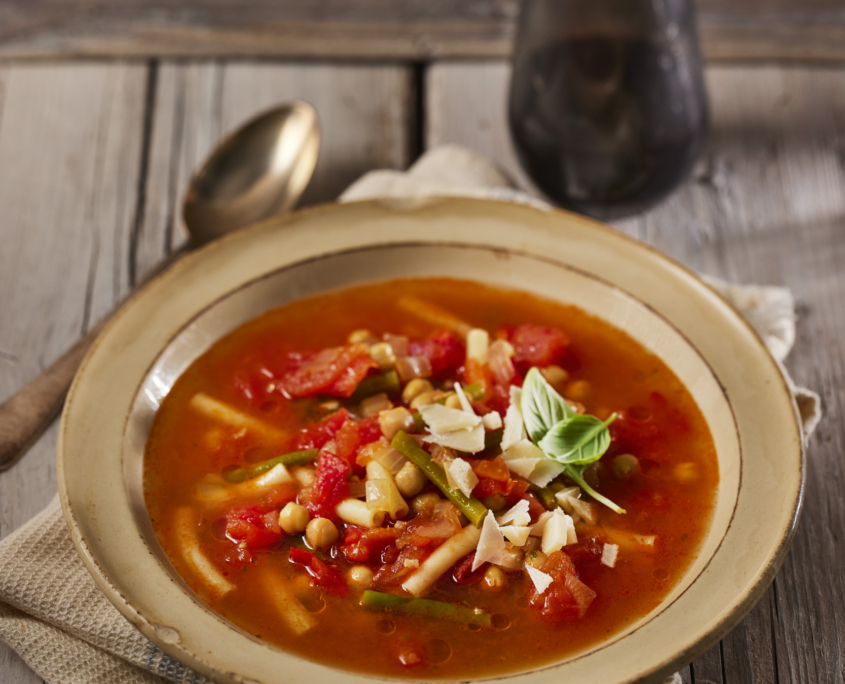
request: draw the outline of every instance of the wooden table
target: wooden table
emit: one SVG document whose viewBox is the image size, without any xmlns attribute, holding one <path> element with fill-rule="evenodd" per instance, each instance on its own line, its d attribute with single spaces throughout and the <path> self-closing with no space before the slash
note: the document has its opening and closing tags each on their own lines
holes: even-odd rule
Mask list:
<svg viewBox="0 0 845 684">
<path fill-rule="evenodd" d="M 178 208 L 190 171 L 221 135 L 258 109 L 282 100 L 305 98 L 319 109 L 325 134 L 322 155 L 305 203 L 330 200 L 361 173 L 377 167 L 404 168 L 426 147 L 457 142 L 488 154 L 524 184 L 508 140 L 503 107 L 510 67 L 499 58 L 489 61 L 295 63 L 291 61 L 68 60 L 0 61 L 0 400 L 36 374 L 126 295 L 143 274 L 184 239 Z M 644 215 L 618 223 L 618 227 L 704 273 L 738 281 L 791 286 L 799 303 L 798 341 L 788 365 L 797 382 L 820 391 L 828 415 L 810 444 L 804 513 L 793 549 L 767 595 L 729 636 L 682 672 L 684 682 L 737 684 L 766 682 L 824 684 L 845 682 L 845 429 L 842 418 L 845 392 L 845 67 L 808 65 L 784 66 L 714 63 L 706 69 L 714 119 L 709 146 L 689 181 L 666 202 Z M 0 475 L 0 537 L 5 536 L 46 505 L 55 491 L 55 425 L 17 467 Z M 14 653 L 0 643 L 0 681 L 21 684 L 41 681 Z"/>
</svg>

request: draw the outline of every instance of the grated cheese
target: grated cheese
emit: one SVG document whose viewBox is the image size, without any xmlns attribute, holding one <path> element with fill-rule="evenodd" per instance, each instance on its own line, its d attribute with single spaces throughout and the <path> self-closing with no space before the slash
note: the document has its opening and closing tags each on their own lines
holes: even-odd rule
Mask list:
<svg viewBox="0 0 845 684">
<path fill-rule="evenodd" d="M 449 408 L 440 404 L 435 403 L 418 408 L 429 430 L 433 433 L 442 434 L 464 430 L 468 431 L 482 424 L 481 418 L 473 413 L 458 409 Z"/>
<path fill-rule="evenodd" d="M 526 478 L 533 484 L 539 487 L 545 487 L 556 477 L 562 473 L 565 469 L 564 465 L 556 461 L 546 458 L 545 454 L 530 475 Z"/>
<path fill-rule="evenodd" d="M 550 575 L 528 565 L 526 569 L 538 593 L 543 594 L 551 584 L 553 580 Z"/>
<path fill-rule="evenodd" d="M 515 504 L 512 508 L 497 517 L 497 521 L 500 525 L 510 523 L 519 526 L 527 526 L 530 522 L 529 504 L 527 500 L 523 499 Z"/>
<path fill-rule="evenodd" d="M 471 404 L 462 388 L 460 383 L 455 382 L 454 389 L 458 397 L 463 411 L 473 415 L 475 415 L 474 411 Z"/>
<path fill-rule="evenodd" d="M 477 426 L 470 430 L 461 430 L 452 432 L 438 433 L 433 431 L 430 435 L 423 437 L 423 442 L 438 444 L 441 446 L 469 453 L 476 453 L 484 450 L 485 446 L 484 441 L 485 432 L 483 424 L 479 423 Z"/>
<path fill-rule="evenodd" d="M 618 553 L 618 546 L 614 544 L 604 544 L 601 559 L 601 563 L 612 568 L 615 567 Z"/>
<path fill-rule="evenodd" d="M 552 511 L 546 511 L 540 515 L 537 522 L 531 527 L 531 536 L 542 537 L 547 521 L 552 517 L 553 513 Z"/>
<path fill-rule="evenodd" d="M 473 488 L 478 484 L 479 480 L 468 462 L 460 458 L 455 458 L 444 467 L 448 483 L 451 488 L 459 490 L 467 497 L 471 496 Z"/>
<path fill-rule="evenodd" d="M 527 439 L 527 434 L 525 430 L 522 415 L 519 407 L 520 405 L 522 392 L 521 388 L 511 386 L 510 391 L 510 402 L 504 420 L 504 430 L 501 445 L 503 451 L 508 449 L 511 445 Z"/>
<path fill-rule="evenodd" d="M 541 550 L 547 554 L 551 553 L 571 544 L 577 543 L 577 537 L 572 519 L 557 508 L 546 522 L 542 533 Z"/>
<path fill-rule="evenodd" d="M 501 428 L 503 424 L 501 416 L 497 411 L 493 411 L 490 413 L 486 414 L 482 417 L 482 421 L 484 425 L 487 430 L 495 430 Z"/>
<path fill-rule="evenodd" d="M 500 527 L 501 530 L 506 539 L 511 542 L 516 546 L 520 547 L 525 545 L 529 537 L 531 529 L 529 527 L 523 526 L 510 525 Z"/>
<path fill-rule="evenodd" d="M 492 511 L 488 511 L 488 513 L 484 520 L 476 549 L 476 553 L 471 570 L 473 571 L 477 569 L 485 562 L 497 563 L 505 554 L 506 550 L 504 537 Z"/>
</svg>

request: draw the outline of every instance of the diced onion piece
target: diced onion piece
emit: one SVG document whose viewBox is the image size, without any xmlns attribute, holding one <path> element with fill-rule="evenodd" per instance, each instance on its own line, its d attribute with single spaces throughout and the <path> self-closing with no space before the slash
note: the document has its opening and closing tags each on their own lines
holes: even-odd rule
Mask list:
<svg viewBox="0 0 845 684">
<path fill-rule="evenodd" d="M 482 365 L 486 365 L 488 356 L 489 342 L 489 334 L 485 329 L 473 328 L 467 333 L 466 342 L 466 355 L 467 361 L 474 361 Z"/>
<path fill-rule="evenodd" d="M 556 477 L 562 473 L 565 469 L 564 465 L 558 462 L 544 457 L 540 461 L 530 475 L 526 478 L 533 484 L 539 487 L 545 487 Z"/>
<path fill-rule="evenodd" d="M 563 513 L 560 509 L 556 509 L 550 518 L 546 521 L 542 536 L 541 549 L 547 555 L 562 548 L 567 545 L 577 543 L 577 537 L 575 531 L 574 524 L 570 516 Z"/>
<path fill-rule="evenodd" d="M 508 407 L 504 420 L 504 430 L 501 445 L 503 451 L 507 449 L 514 444 L 527 439 L 527 434 L 525 430 L 522 415 L 519 407 L 520 405 L 522 389 L 511 386 L 511 402 Z"/>
<path fill-rule="evenodd" d="M 385 393 L 379 393 L 361 401 L 360 408 L 360 413 L 363 418 L 374 416 L 382 411 L 392 409 L 393 405 L 391 401 Z"/>
<path fill-rule="evenodd" d="M 618 545 L 612 544 L 604 544 L 601 559 L 601 563 L 611 568 L 615 567 L 619 549 Z"/>
<path fill-rule="evenodd" d="M 480 424 L 471 430 L 463 430 L 445 433 L 436 433 L 423 437 L 423 442 L 439 444 L 441 446 L 468 453 L 477 453 L 484 450 L 485 446 L 484 441 L 485 430 L 483 424 Z"/>
<path fill-rule="evenodd" d="M 480 535 L 476 549 L 476 553 L 471 570 L 474 571 L 480 567 L 484 562 L 491 562 L 495 563 L 501 556 L 505 550 L 505 542 L 503 534 L 498 524 L 492 511 L 488 511 L 483 523 Z"/>
<path fill-rule="evenodd" d="M 482 416 L 482 421 L 484 425 L 487 430 L 496 430 L 502 427 L 502 419 L 500 414 L 496 411 L 491 411 L 491 412 Z"/>
<path fill-rule="evenodd" d="M 367 476 L 366 489 L 366 505 L 370 510 L 383 511 L 395 520 L 405 516 L 409 510 L 408 505 L 402 497 L 391 474 L 379 463 L 371 460 L 366 467 Z"/>
<path fill-rule="evenodd" d="M 420 407 L 420 412 L 430 432 L 441 434 L 464 430 L 468 431 L 482 424 L 482 418 L 469 411 L 450 408 L 436 403 Z"/>
<path fill-rule="evenodd" d="M 515 368 L 511 359 L 515 353 L 513 346 L 505 340 L 496 340 L 489 347 L 487 363 L 495 383 L 505 386 L 509 385 L 515 374 Z"/>
<path fill-rule="evenodd" d="M 459 490 L 468 498 L 472 495 L 472 491 L 479 481 L 477 476 L 468 462 L 460 458 L 456 458 L 446 465 L 445 470 L 449 486 L 453 489 Z"/>
<path fill-rule="evenodd" d="M 366 483 L 358 479 L 351 479 L 349 483 L 349 489 L 350 497 L 358 499 L 364 498 L 366 495 Z"/>
<path fill-rule="evenodd" d="M 386 446 L 372 453 L 372 459 L 382 465 L 388 471 L 392 474 L 399 472 L 409 461 L 406 457 L 388 443 Z"/>
<path fill-rule="evenodd" d="M 402 381 L 407 381 L 416 378 L 426 378 L 431 376 L 432 372 L 431 363 L 427 357 L 402 357 L 397 359 L 396 364 L 396 370 Z"/>
<path fill-rule="evenodd" d="M 539 594 L 543 594 L 553 582 L 553 579 L 550 575 L 530 566 L 526 566 L 526 570 L 534 585 L 538 593 Z"/>
<path fill-rule="evenodd" d="M 508 525 L 500 527 L 501 530 L 506 539 L 519 547 L 524 546 L 528 539 L 531 529 L 525 526 Z"/>
<path fill-rule="evenodd" d="M 454 389 L 458 397 L 463 411 L 473 415 L 475 415 L 475 413 L 470 402 L 462 388 L 459 382 L 455 382 Z"/>
<path fill-rule="evenodd" d="M 529 504 L 527 500 L 523 499 L 515 504 L 512 508 L 497 517 L 497 522 L 501 525 L 509 523 L 520 526 L 527 526 L 530 522 Z"/>
<path fill-rule="evenodd" d="M 407 336 L 400 336 L 387 333 L 383 335 L 383 339 L 392 349 L 396 357 L 406 357 L 408 354 L 409 344 L 409 340 Z"/>
<path fill-rule="evenodd" d="M 459 560 L 472 551 L 478 543 L 481 531 L 473 525 L 469 524 L 437 548 L 402 585 L 403 589 L 415 596 L 420 596 L 429 590 L 437 581 L 445 573 Z"/>
</svg>

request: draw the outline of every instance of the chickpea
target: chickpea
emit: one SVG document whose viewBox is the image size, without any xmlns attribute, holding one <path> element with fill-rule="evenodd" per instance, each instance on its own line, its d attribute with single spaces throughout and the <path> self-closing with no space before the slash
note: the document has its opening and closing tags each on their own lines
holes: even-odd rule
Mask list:
<svg viewBox="0 0 845 684">
<path fill-rule="evenodd" d="M 409 403 L 417 396 L 425 392 L 431 392 L 433 388 L 432 384 L 427 380 L 420 378 L 414 378 L 406 384 L 402 392 L 402 400 L 407 403 Z"/>
<path fill-rule="evenodd" d="M 372 584 L 374 573 L 370 568 L 362 565 L 356 565 L 351 568 L 348 574 L 350 584 L 354 587 L 365 589 Z"/>
<path fill-rule="evenodd" d="M 370 347 L 369 351 L 371 359 L 377 363 L 382 371 L 388 370 L 394 366 L 396 362 L 396 356 L 390 344 L 383 342 L 379 342 Z"/>
<path fill-rule="evenodd" d="M 577 402 L 582 402 L 590 396 L 591 392 L 591 386 L 589 382 L 585 380 L 576 380 L 567 384 L 564 394 L 567 399 L 571 399 Z"/>
<path fill-rule="evenodd" d="M 397 487 L 402 496 L 407 498 L 414 496 L 420 492 L 427 482 L 427 477 L 415 464 L 408 462 L 393 476 Z"/>
<path fill-rule="evenodd" d="M 684 463 L 677 464 L 674 469 L 674 475 L 676 479 L 683 483 L 688 483 L 696 480 L 699 476 L 697 464 L 693 462 L 682 462 Z"/>
<path fill-rule="evenodd" d="M 497 566 L 493 565 L 489 565 L 484 574 L 481 585 L 482 588 L 491 591 L 498 591 L 504 589 L 508 583 L 507 577 L 503 570 Z"/>
<path fill-rule="evenodd" d="M 303 506 L 290 502 L 281 511 L 279 517 L 279 526 L 288 534 L 297 534 L 303 532 L 309 523 L 310 515 L 307 509 Z"/>
<path fill-rule="evenodd" d="M 554 387 L 560 386 L 568 380 L 569 375 L 567 371 L 558 365 L 551 365 L 540 369 L 541 375 L 545 378 L 548 383 Z"/>
<path fill-rule="evenodd" d="M 429 493 L 420 494 L 413 499 L 411 505 L 413 510 L 417 513 L 430 512 L 441 499 L 439 495 L 430 491 Z"/>
<path fill-rule="evenodd" d="M 446 396 L 445 402 L 445 406 L 449 408 L 456 409 L 461 409 L 462 405 L 460 399 L 456 393 L 451 393 Z"/>
<path fill-rule="evenodd" d="M 495 513 L 501 511 L 505 507 L 506 497 L 500 494 L 495 494 L 483 498 L 482 502 L 487 508 Z"/>
<path fill-rule="evenodd" d="M 399 431 L 414 432 L 415 422 L 413 416 L 405 407 L 397 407 L 395 408 L 381 411 L 378 415 L 379 424 L 383 434 L 388 440 L 392 440 Z"/>
<path fill-rule="evenodd" d="M 633 454 L 621 454 L 613 459 L 610 466 L 612 477 L 617 480 L 627 480 L 640 472 L 639 461 Z"/>
<path fill-rule="evenodd" d="M 533 552 L 539 549 L 541 541 L 540 538 L 536 537 L 530 536 L 522 548 L 527 558 Z"/>
<path fill-rule="evenodd" d="M 539 550 L 535 550 L 528 553 L 526 553 L 524 561 L 526 566 L 530 566 L 536 569 L 541 569 L 547 558 L 546 554 Z"/>
<path fill-rule="evenodd" d="M 325 518 L 316 518 L 307 523 L 305 530 L 306 540 L 311 547 L 322 550 L 329 548 L 338 538 L 339 534 L 335 525 L 329 520 Z"/>
<path fill-rule="evenodd" d="M 430 391 L 422 392 L 413 399 L 410 403 L 411 408 L 417 409 L 423 406 L 429 405 L 437 402 L 445 397 L 445 393 L 439 390 L 432 390 Z"/>
<path fill-rule="evenodd" d="M 369 330 L 365 329 L 359 329 L 350 333 L 347 340 L 350 344 L 355 344 L 365 342 L 373 338 L 373 334 Z"/>
</svg>

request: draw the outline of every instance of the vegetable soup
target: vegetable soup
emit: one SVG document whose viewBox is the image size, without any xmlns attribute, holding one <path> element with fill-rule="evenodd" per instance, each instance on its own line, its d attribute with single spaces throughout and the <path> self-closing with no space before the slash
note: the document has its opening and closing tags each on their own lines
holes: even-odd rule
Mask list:
<svg viewBox="0 0 845 684">
<path fill-rule="evenodd" d="M 296 301 L 259 317 L 220 340 L 181 375 L 158 410 L 145 451 L 145 498 L 155 534 L 177 572 L 211 608 L 248 633 L 306 659 L 349 670 L 385 676 L 424 678 L 474 678 L 528 670 L 579 653 L 618 633 L 658 605 L 693 561 L 709 526 L 718 480 L 716 454 L 706 422 L 687 390 L 663 362 L 616 328 L 578 309 L 519 292 L 452 279 L 416 279 L 362 286 Z"/>
</svg>

